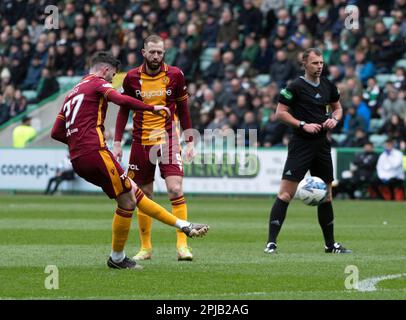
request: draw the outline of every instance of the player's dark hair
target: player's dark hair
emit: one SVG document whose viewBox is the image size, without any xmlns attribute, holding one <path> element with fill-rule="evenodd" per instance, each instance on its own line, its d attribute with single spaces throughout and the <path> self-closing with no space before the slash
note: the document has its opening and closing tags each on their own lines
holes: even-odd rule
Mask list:
<svg viewBox="0 0 406 320">
<path fill-rule="evenodd" d="M 150 35 L 144 39 L 144 47 L 146 47 L 148 43 L 152 42 L 153 43 L 157 43 L 165 41 L 160 37 L 161 36 L 154 34 L 152 34 Z"/>
<path fill-rule="evenodd" d="M 315 48 L 309 48 L 305 50 L 303 54 L 302 59 L 303 61 L 307 61 L 308 57 L 309 57 L 310 53 L 313 53 L 317 55 L 318 56 L 322 56 L 322 52 L 319 49 Z"/>
<path fill-rule="evenodd" d="M 118 70 L 120 66 L 120 61 L 114 57 L 111 53 L 103 51 L 99 51 L 92 55 L 90 62 L 90 66 L 91 68 L 98 64 L 102 63 L 110 65 Z"/>
</svg>

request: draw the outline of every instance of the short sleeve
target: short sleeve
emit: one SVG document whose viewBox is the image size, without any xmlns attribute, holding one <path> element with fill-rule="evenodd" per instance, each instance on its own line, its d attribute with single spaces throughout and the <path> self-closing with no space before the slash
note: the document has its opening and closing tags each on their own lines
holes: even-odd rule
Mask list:
<svg viewBox="0 0 406 320">
<path fill-rule="evenodd" d="M 340 93 L 338 89 L 335 85 L 331 83 L 331 89 L 330 102 L 334 103 L 338 101 L 340 98 Z"/>
<path fill-rule="evenodd" d="M 112 84 L 104 80 L 100 80 L 97 84 L 96 91 L 100 94 L 107 98 L 108 93 L 112 90 L 114 90 Z"/>
<path fill-rule="evenodd" d="M 188 98 L 188 96 L 187 85 L 186 85 L 184 76 L 183 72 L 179 69 L 178 73 L 176 75 L 176 100 L 177 102 L 182 101 Z"/>
<path fill-rule="evenodd" d="M 293 107 L 295 99 L 295 91 L 293 86 L 291 85 L 290 85 L 287 87 L 282 89 L 279 94 L 278 102 L 283 104 L 289 107 Z"/>
</svg>

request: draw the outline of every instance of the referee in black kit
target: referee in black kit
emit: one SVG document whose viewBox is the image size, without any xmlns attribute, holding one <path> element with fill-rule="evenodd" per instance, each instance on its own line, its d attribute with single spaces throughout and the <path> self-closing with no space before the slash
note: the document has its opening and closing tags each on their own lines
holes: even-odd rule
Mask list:
<svg viewBox="0 0 406 320">
<path fill-rule="evenodd" d="M 318 219 L 324 236 L 326 253 L 348 253 L 352 252 L 334 241 L 334 217 L 332 205 L 332 193 L 333 169 L 331 155 L 331 145 L 326 136 L 327 130 L 333 129 L 342 118 L 342 109 L 339 99 L 339 92 L 335 85 L 321 75 L 323 67 L 323 59 L 321 51 L 315 48 L 309 48 L 303 54 L 303 64 L 306 74 L 295 80 L 280 92 L 276 115 L 278 120 L 294 128 L 292 138 L 288 146 L 288 155 L 285 165 L 278 195 L 270 213 L 268 241 L 264 252 L 272 254 L 277 251 L 276 239 L 284 221 L 289 203 L 294 197 L 298 184 L 304 177 L 307 171 L 310 170 L 311 175 L 319 177 L 325 181 L 328 187 L 328 194 L 323 203 L 318 206 Z M 332 109 L 329 113 L 328 106 Z"/>
</svg>

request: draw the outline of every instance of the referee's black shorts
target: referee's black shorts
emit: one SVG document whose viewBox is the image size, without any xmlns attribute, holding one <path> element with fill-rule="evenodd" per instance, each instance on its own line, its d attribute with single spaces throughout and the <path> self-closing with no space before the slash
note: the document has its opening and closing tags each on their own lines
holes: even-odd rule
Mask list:
<svg viewBox="0 0 406 320">
<path fill-rule="evenodd" d="M 313 140 L 302 138 L 294 135 L 288 145 L 288 154 L 283 173 L 282 179 L 298 182 L 302 180 L 309 169 L 312 176 L 317 176 L 327 183 L 334 181 L 333 172 L 333 168 L 331 154 L 331 145 L 329 140 L 324 136 Z"/>
</svg>

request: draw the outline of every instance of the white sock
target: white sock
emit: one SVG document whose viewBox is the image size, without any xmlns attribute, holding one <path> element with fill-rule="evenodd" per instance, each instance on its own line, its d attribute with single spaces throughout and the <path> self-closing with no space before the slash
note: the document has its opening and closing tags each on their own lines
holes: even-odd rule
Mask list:
<svg viewBox="0 0 406 320">
<path fill-rule="evenodd" d="M 125 257 L 125 255 L 124 251 L 119 252 L 115 251 L 112 250 L 111 253 L 111 257 L 114 262 L 119 263 L 123 261 Z"/>
<path fill-rule="evenodd" d="M 187 221 L 181 219 L 177 219 L 175 223 L 175 227 L 179 228 L 177 229 L 183 229 L 181 228 L 186 227 L 190 225 L 191 223 Z"/>
</svg>

